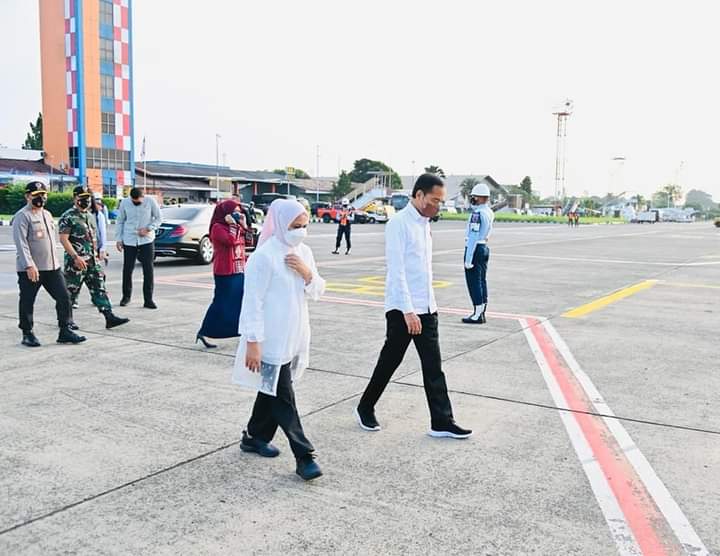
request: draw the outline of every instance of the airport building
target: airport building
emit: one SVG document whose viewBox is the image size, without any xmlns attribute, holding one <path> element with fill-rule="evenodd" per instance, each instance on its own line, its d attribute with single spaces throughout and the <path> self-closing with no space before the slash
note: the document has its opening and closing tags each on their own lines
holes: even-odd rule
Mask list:
<svg viewBox="0 0 720 556">
<path fill-rule="evenodd" d="M 132 186 L 135 178 L 133 132 L 132 41 L 132 0 L 41 0 L 40 6 L 41 69 L 42 73 L 43 137 L 46 162 L 85 183 L 93 190 L 109 196 L 121 196 L 124 187 Z"/>
</svg>

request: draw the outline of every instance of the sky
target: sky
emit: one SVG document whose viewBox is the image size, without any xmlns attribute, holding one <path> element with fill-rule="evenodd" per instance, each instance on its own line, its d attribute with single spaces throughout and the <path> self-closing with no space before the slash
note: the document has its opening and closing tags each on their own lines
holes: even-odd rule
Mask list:
<svg viewBox="0 0 720 556">
<path fill-rule="evenodd" d="M 720 122 L 720 78 L 716 67 L 720 43 L 713 1 L 578 1 L 392 0 L 270 0 L 134 0 L 135 145 L 147 138 L 147 158 L 215 164 L 216 134 L 220 134 L 220 162 L 245 170 L 295 166 L 316 175 L 316 148 L 320 151 L 319 175 L 331 176 L 363 157 L 382 160 L 404 175 L 417 175 L 425 165 L 437 164 L 448 174 L 489 174 L 502 184 L 517 184 L 527 174 L 543 195 L 554 192 L 556 137 L 555 107 L 569 97 L 575 105 L 567 127 L 566 191 L 571 195 L 634 192 L 646 195 L 676 180 L 685 189 L 703 189 L 720 201 L 720 173 L 716 168 Z M 18 148 L 41 106 L 37 0 L 0 0 L 3 35 L 0 59 L 0 145 Z"/>
</svg>

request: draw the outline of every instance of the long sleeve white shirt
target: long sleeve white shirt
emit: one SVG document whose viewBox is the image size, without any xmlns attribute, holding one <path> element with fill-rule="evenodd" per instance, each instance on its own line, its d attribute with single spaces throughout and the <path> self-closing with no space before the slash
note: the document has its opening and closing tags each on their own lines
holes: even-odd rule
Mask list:
<svg viewBox="0 0 720 556">
<path fill-rule="evenodd" d="M 386 264 L 387 270 L 385 290 L 385 311 L 397 310 L 406 313 L 426 314 L 436 312 L 437 308 L 432 283 L 432 240 L 429 219 L 421 215 L 410 202 L 403 210 L 398 213 L 388 222 L 385 233 L 386 249 Z"/>
<path fill-rule="evenodd" d="M 317 300 L 324 293 L 325 281 L 318 273 L 311 249 L 304 244 L 292 249 L 273 237 L 250 256 L 245 272 L 244 293 L 239 323 L 240 342 L 235 366 L 244 365 L 247 341 L 261 343 L 262 361 L 274 365 L 283 365 L 297 360 L 297 365 L 293 365 L 293 379 L 298 379 L 309 363 L 310 328 L 307 298 Z M 312 271 L 312 281 L 306 286 L 304 279 L 285 264 L 285 256 L 290 253 L 298 255 Z"/>
</svg>

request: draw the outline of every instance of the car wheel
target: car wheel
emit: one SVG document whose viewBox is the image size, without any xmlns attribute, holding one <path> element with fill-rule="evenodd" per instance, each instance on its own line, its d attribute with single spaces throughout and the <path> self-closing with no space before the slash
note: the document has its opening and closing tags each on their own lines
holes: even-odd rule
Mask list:
<svg viewBox="0 0 720 556">
<path fill-rule="evenodd" d="M 213 258 L 213 247 L 212 243 L 207 236 L 202 238 L 198 247 L 197 260 L 199 264 L 204 264 L 206 265 L 211 263 Z"/>
<path fill-rule="evenodd" d="M 376 221 L 375 220 L 372 216 L 369 220 L 370 225 L 371 224 L 375 224 Z"/>
<path fill-rule="evenodd" d="M 327 224 L 328 223 L 330 223 L 331 219 L 332 218 L 328 215 L 326 214 L 324 215 L 323 216 L 323 222 Z"/>
</svg>

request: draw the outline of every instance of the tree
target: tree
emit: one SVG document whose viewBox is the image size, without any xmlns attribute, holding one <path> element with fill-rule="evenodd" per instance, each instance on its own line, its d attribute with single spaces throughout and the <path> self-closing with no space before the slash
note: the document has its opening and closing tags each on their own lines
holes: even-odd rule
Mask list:
<svg viewBox="0 0 720 556">
<path fill-rule="evenodd" d="M 28 150 L 43 150 L 43 124 L 42 115 L 40 112 L 34 125 L 31 121 L 29 124 L 32 131 L 27 133 L 25 142 L 22 148 Z"/>
<path fill-rule="evenodd" d="M 465 197 L 469 197 L 474 186 L 480 183 L 480 180 L 474 177 L 468 177 L 461 182 L 460 187 L 461 194 Z"/>
<path fill-rule="evenodd" d="M 309 179 L 312 177 L 308 173 L 301 169 L 295 167 L 295 172 L 294 177 L 298 179 Z M 276 169 L 272 172 L 278 174 L 285 176 L 287 175 L 286 169 Z"/>
<path fill-rule="evenodd" d="M 700 206 L 702 211 L 716 209 L 719 204 L 715 203 L 711 195 L 701 190 L 691 189 L 686 196 L 686 206 L 690 205 L 694 206 Z"/>
<path fill-rule="evenodd" d="M 350 176 L 347 172 L 343 170 L 340 175 L 338 180 L 334 184 L 332 190 L 332 194 L 335 199 L 338 199 L 344 197 L 352 191 L 352 181 Z"/>
<path fill-rule="evenodd" d="M 653 195 L 653 203 L 659 207 L 666 207 L 675 206 L 676 201 L 682 196 L 682 190 L 679 185 L 669 184 L 663 187 Z"/>
<path fill-rule="evenodd" d="M 532 181 L 529 176 L 525 176 L 521 182 L 520 187 L 525 193 L 526 199 L 530 199 L 532 196 Z"/>
<path fill-rule="evenodd" d="M 443 178 L 447 178 L 446 177 L 444 170 L 440 167 L 436 165 L 431 165 L 423 169 L 427 173 L 436 175 Z"/>
<path fill-rule="evenodd" d="M 364 158 L 355 161 L 353 170 L 349 174 L 351 181 L 357 183 L 364 183 L 375 176 L 374 172 L 385 172 L 390 173 L 391 177 L 390 184 L 393 189 L 402 189 L 402 181 L 399 175 L 391 167 L 380 161 Z"/>
</svg>

